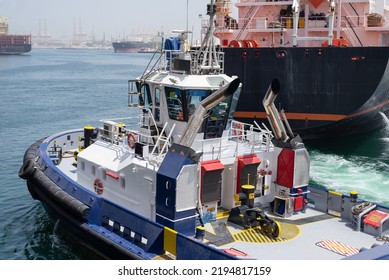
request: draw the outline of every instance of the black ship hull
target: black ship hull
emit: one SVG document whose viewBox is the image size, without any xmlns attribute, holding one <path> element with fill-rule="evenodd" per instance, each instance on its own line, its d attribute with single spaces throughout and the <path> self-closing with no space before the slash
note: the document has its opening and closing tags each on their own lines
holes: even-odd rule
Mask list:
<svg viewBox="0 0 389 280">
<path fill-rule="evenodd" d="M 247 122 L 267 122 L 265 113 L 261 106 L 262 100 L 272 79 L 276 78 L 282 81 L 277 107 L 285 110 L 289 122 L 293 130 L 301 135 L 305 140 L 327 138 L 327 137 L 358 134 L 381 128 L 385 123 L 384 115 L 389 116 L 389 47 L 327 48 L 294 48 L 225 48 L 225 63 L 224 67 L 227 74 L 239 76 L 243 83 L 242 93 L 234 116 L 239 120 Z"/>
<path fill-rule="evenodd" d="M 150 49 L 154 47 L 154 44 L 150 42 L 135 42 L 128 41 L 124 42 L 113 42 L 112 44 L 115 53 L 132 53 L 141 51 L 143 49 Z"/>
<path fill-rule="evenodd" d="M 0 54 L 6 55 L 9 54 L 19 54 L 26 53 L 31 51 L 31 44 L 24 44 L 22 45 L 5 46 L 1 46 L 0 44 Z"/>
</svg>

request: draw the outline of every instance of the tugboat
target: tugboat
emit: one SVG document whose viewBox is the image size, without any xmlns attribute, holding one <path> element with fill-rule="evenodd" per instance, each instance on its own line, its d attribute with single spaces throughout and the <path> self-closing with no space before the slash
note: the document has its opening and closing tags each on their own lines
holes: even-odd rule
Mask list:
<svg viewBox="0 0 389 280">
<path fill-rule="evenodd" d="M 45 138 L 31 145 L 26 152 L 18 175 L 27 181 L 27 186 L 33 198 L 40 200 L 47 211 L 68 232 L 84 245 L 104 258 L 115 259 L 170 259 L 177 260 L 192 259 L 331 259 L 350 258 L 389 259 L 389 244 L 383 244 L 389 229 L 389 209 L 359 200 L 356 192 L 347 196 L 309 185 L 310 158 L 301 138 L 292 131 L 283 112 L 278 111 L 274 103 L 282 84 L 275 78 L 268 87 L 263 103 L 271 128 L 257 124 L 246 124 L 232 119 L 242 86 L 238 77 L 223 74 L 223 53 L 216 50 L 213 35 L 214 11 L 207 9 L 210 18 L 208 31 L 200 48 L 192 51 L 187 44 L 188 31 L 179 31 L 178 37 L 166 39 L 165 47 L 156 64 L 137 79 L 129 81 L 129 106 L 139 110 L 139 118 L 135 120 L 130 118 L 102 120 L 102 126 L 98 128 L 86 124 L 84 128 L 61 132 Z M 129 126 L 138 121 L 139 127 Z M 170 46 L 179 46 L 178 51 Z"/>
</svg>

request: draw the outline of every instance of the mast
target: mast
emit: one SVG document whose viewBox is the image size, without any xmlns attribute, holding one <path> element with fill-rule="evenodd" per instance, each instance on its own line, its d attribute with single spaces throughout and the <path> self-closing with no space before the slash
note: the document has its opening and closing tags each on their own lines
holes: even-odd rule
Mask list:
<svg viewBox="0 0 389 280">
<path fill-rule="evenodd" d="M 215 28 L 214 24 L 216 12 L 216 5 L 214 4 L 214 0 L 211 0 L 211 3 L 207 5 L 207 14 L 209 17 L 209 23 L 207 31 L 203 40 L 200 48 L 197 53 L 197 56 L 199 63 L 196 75 L 197 74 L 207 74 L 212 73 L 219 74 L 222 72 L 222 68 L 220 64 L 220 58 L 223 59 L 222 54 L 217 52 L 216 49 L 215 41 L 213 33 Z"/>
</svg>

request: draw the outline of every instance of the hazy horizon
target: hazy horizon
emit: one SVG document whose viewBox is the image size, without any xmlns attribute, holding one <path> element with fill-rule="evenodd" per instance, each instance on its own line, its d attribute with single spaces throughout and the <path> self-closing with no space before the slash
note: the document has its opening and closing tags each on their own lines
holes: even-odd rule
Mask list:
<svg viewBox="0 0 389 280">
<path fill-rule="evenodd" d="M 0 0 L 0 15 L 8 17 L 9 33 L 13 34 L 46 34 L 55 38 L 68 37 L 72 36 L 74 31 L 85 33 L 89 35 L 94 34 L 97 40 L 104 36 L 108 39 L 109 37 L 120 38 L 124 36 L 142 34 L 156 34 L 159 30 L 167 33 L 175 29 L 187 29 L 192 30 L 196 38 L 200 38 L 200 14 L 206 16 L 206 6 L 211 0 L 153 0 L 145 1 L 113 0 L 109 1 L 97 0 L 69 0 L 65 1 L 47 0 Z"/>
</svg>

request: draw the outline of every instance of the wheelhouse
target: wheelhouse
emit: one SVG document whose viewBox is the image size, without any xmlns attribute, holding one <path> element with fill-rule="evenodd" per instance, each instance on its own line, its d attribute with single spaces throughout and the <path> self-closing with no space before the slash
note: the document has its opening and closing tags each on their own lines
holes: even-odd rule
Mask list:
<svg viewBox="0 0 389 280">
<path fill-rule="evenodd" d="M 227 84 L 228 80 L 223 75 L 211 76 L 197 76 L 195 80 L 191 81 L 192 77 L 180 77 L 163 73 L 150 78 L 144 82 L 140 80 L 129 80 L 129 89 L 136 89 L 136 93 L 130 90 L 129 93 L 133 95 L 129 104 L 130 106 L 134 106 L 135 99 L 133 97 L 137 96 L 137 106 L 145 113 L 150 112 L 157 126 L 162 126 L 166 121 L 179 127 L 187 124 L 189 120 L 204 99 L 209 96 L 218 89 L 222 85 Z M 223 131 L 229 128 L 231 119 L 232 119 L 240 93 L 240 86 L 233 95 L 227 97 L 211 109 L 208 112 L 198 133 L 204 133 L 204 139 L 220 137 L 223 135 Z M 198 81 L 201 81 L 204 86 L 200 87 Z M 166 80 L 170 81 L 166 84 L 164 81 Z"/>
</svg>

